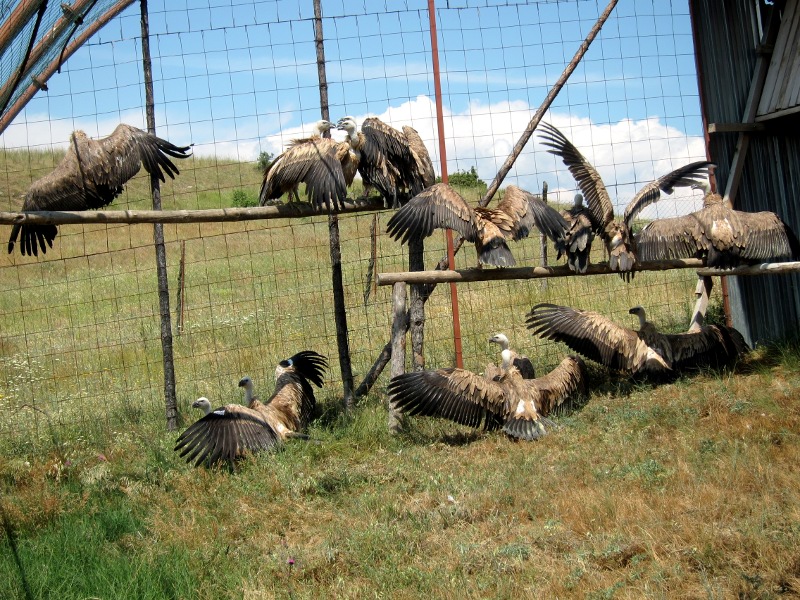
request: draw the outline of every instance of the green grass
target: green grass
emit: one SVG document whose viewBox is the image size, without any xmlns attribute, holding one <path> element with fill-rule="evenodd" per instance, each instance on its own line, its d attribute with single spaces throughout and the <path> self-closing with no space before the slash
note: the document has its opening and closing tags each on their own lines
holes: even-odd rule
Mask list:
<svg viewBox="0 0 800 600">
<path fill-rule="evenodd" d="M 734 374 L 705 373 L 660 387 L 607 377 L 600 368 L 592 368 L 592 393 L 585 404 L 556 417 L 560 426 L 538 444 L 522 444 L 434 420 L 410 419 L 403 434 L 391 437 L 386 426 L 386 372 L 350 417 L 343 416 L 333 316 L 327 218 L 165 226 L 179 407 L 185 419 L 194 419 L 188 405 L 201 394 L 220 404 L 240 399 L 236 383 L 244 373 L 253 376 L 261 394 L 269 394 L 275 362 L 306 347 L 330 356 L 332 369 L 319 395 L 323 415 L 311 426 L 312 443 L 290 443 L 280 452 L 245 460 L 237 473 L 189 468 L 172 450 L 177 433 L 164 432 L 161 345 L 151 228 L 147 226 L 63 226 L 48 256 L 37 259 L 2 254 L 0 264 L 0 501 L 15 538 L 21 572 L 6 536 L 0 536 L 0 597 L 25 597 L 23 574 L 33 597 L 226 598 L 368 597 L 765 597 L 800 592 L 798 477 L 798 348 L 791 346 L 759 351 Z M 566 348 L 530 336 L 523 318 L 533 304 L 547 301 L 593 309 L 633 326 L 628 307 L 642 303 L 659 327 L 685 330 L 694 301 L 695 274 L 689 270 L 638 274 L 630 285 L 615 276 L 578 277 L 547 281 L 485 282 L 458 286 L 465 367 L 478 371 L 499 357 L 486 338 L 500 330 L 544 372 L 560 361 Z M 358 384 L 388 340 L 391 326 L 390 289 L 380 287 L 365 306 L 363 297 L 372 215 L 340 216 L 344 280 L 353 370 Z M 163 187 L 164 208 L 219 208 L 256 197 L 260 176 L 254 165 L 190 158 L 179 178 Z M 425 357 L 430 368 L 454 364 L 450 288 L 441 285 L 426 306 Z M 58 155 L 7 151 L 0 155 L 4 209 L 15 209 L 28 182 L 51 169 Z M 406 270 L 406 251 L 382 233 L 378 239 L 379 272 Z M 139 175 L 112 208 L 147 208 L 146 181 Z M 540 264 L 539 239 L 535 235 L 511 248 L 520 264 Z M 185 241 L 184 330 L 176 331 L 179 258 Z M 442 235 L 426 241 L 426 264 L 433 265 L 445 253 Z M 466 246 L 456 259 L 459 268 L 475 266 L 475 250 Z M 381 212 L 378 229 L 384 233 L 389 212 Z M 477 191 L 464 189 L 470 203 L 477 201 Z"/>
</svg>

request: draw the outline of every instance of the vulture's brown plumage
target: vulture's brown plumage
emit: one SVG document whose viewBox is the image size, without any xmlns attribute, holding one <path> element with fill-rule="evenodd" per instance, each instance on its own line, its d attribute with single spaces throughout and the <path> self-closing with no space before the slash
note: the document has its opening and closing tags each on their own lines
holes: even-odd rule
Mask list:
<svg viewBox="0 0 800 600">
<path fill-rule="evenodd" d="M 388 389 L 392 406 L 407 414 L 438 417 L 473 427 L 483 426 L 489 429 L 499 426 L 511 437 L 526 440 L 535 440 L 545 434 L 546 415 L 576 393 L 583 393 L 585 386 L 584 364 L 579 357 L 567 357 L 553 371 L 537 379 L 524 379 L 515 367 L 502 370 L 491 379 L 463 369 L 451 368 L 412 372 L 395 376 L 390 381 Z"/>
<path fill-rule="evenodd" d="M 31 184 L 24 196 L 22 211 L 78 211 L 105 207 L 123 192 L 124 186 L 143 166 L 147 172 L 165 182 L 165 173 L 172 179 L 180 172 L 170 158 L 188 158 L 190 146 L 179 147 L 150 133 L 126 124 L 119 124 L 109 136 L 95 140 L 90 138 L 80 129 L 72 133 L 69 147 L 64 157 L 53 171 Z M 44 255 L 58 233 L 56 225 L 15 224 L 12 228 L 8 244 L 8 253 L 12 252 L 21 232 L 20 253 L 37 256 L 40 249 Z"/>
<path fill-rule="evenodd" d="M 615 219 L 611 199 L 598 172 L 567 138 L 555 127 L 547 123 L 542 123 L 540 136 L 545 146 L 550 148 L 549 152 L 561 157 L 563 161 L 578 184 L 589 210 L 584 214 L 590 219 L 593 231 L 604 241 L 609 257 L 609 266 L 613 270 L 630 275 L 636 261 L 636 252 L 631 228 L 633 220 L 642 209 L 658 200 L 662 191 L 670 195 L 675 188 L 690 186 L 698 182 L 698 178 L 707 174 L 712 163 L 705 161 L 694 162 L 679 168 L 649 183 L 639 190 L 626 208 L 623 220 Z M 568 264 L 574 264 L 580 268 L 583 264 L 583 258 L 569 258 L 569 252 L 573 243 L 571 238 L 567 237 L 564 245 L 568 254 Z"/>
<path fill-rule="evenodd" d="M 404 243 L 414 237 L 429 237 L 435 228 L 456 230 L 466 241 L 475 243 L 479 265 L 483 264 L 502 267 L 514 266 L 516 262 L 506 242 L 527 237 L 534 226 L 554 242 L 563 236 L 568 224 L 561 214 L 538 197 L 515 186 L 507 186 L 502 199 L 494 209 L 469 206 L 460 194 L 447 184 L 439 183 L 428 188 L 413 198 L 391 217 L 387 225 L 387 230 L 391 237 Z"/>
<path fill-rule="evenodd" d="M 424 143 L 416 130 L 408 126 L 404 126 L 401 132 L 375 117 L 365 118 L 359 131 L 355 120 L 351 115 L 338 120 L 337 128 L 347 132 L 347 137 L 357 164 L 357 169 L 363 180 L 365 196 L 372 186 L 382 195 L 387 206 L 399 207 L 401 198 L 408 198 L 417 194 L 434 183 L 435 177 L 431 160 Z"/>
<path fill-rule="evenodd" d="M 343 208 L 347 192 L 347 187 L 344 169 L 349 160 L 349 144 L 322 137 L 323 133 L 333 128 L 333 124 L 325 120 L 316 123 L 317 134 L 310 137 L 292 140 L 284 152 L 275 158 L 265 170 L 259 197 L 261 207 L 285 194 L 289 194 L 289 199 L 299 201 L 298 189 L 300 183 L 306 184 L 306 194 L 310 202 L 319 209 L 325 208 L 330 211 Z"/>
<path fill-rule="evenodd" d="M 561 213 L 568 225 L 562 240 L 556 242 L 557 260 L 564 254 L 567 258 L 567 263 L 571 271 L 579 273 L 585 273 L 589 264 L 591 247 L 594 237 L 594 229 L 588 208 L 583 205 L 583 195 L 579 193 L 574 196 L 574 205 Z"/>
<path fill-rule="evenodd" d="M 694 186 L 705 191 L 702 210 L 684 216 L 654 220 L 635 235 L 638 252 L 642 260 L 661 260 L 677 258 L 703 258 L 709 267 L 728 268 L 743 264 L 753 264 L 770 260 L 796 260 L 800 255 L 800 243 L 794 232 L 773 212 L 765 211 L 753 213 L 735 210 L 727 206 L 720 194 L 712 193 L 708 181 L 703 181 Z"/>
<path fill-rule="evenodd" d="M 611 369 L 631 374 L 671 375 L 687 369 L 705 367 L 721 367 L 730 364 L 749 350 L 742 336 L 736 329 L 722 325 L 706 325 L 696 330 L 684 333 L 666 334 L 659 332 L 655 326 L 646 320 L 644 309 L 640 306 L 632 308 L 629 312 L 638 316 L 640 323 L 639 331 L 620 326 L 601 314 L 591 311 L 544 303 L 534 306 L 527 317 L 527 326 L 536 334 L 543 338 L 565 343 L 572 350 Z"/>
<path fill-rule="evenodd" d="M 276 384 L 274 394 L 264 403 L 253 395 L 253 383 L 249 377 L 244 377 L 239 384 L 245 391 L 245 405 L 231 404 L 212 410 L 209 401 L 204 398 L 198 399 L 192 406 L 205 410 L 206 414 L 183 432 L 178 438 L 175 448 L 188 462 L 198 466 L 202 464 L 209 466 L 223 461 L 232 466 L 235 460 L 246 453 L 270 449 L 290 438 L 306 438 L 301 432 L 307 425 L 317 404 L 311 383 L 321 388 L 328 359 L 314 351 L 306 350 L 280 362 L 275 371 Z"/>
<path fill-rule="evenodd" d="M 508 370 L 512 366 L 516 367 L 524 379 L 535 379 L 535 369 L 529 357 L 522 355 L 510 348 L 510 343 L 507 336 L 502 333 L 496 333 L 489 338 L 488 341 L 499 345 L 501 349 L 501 364 L 500 369 Z"/>
</svg>

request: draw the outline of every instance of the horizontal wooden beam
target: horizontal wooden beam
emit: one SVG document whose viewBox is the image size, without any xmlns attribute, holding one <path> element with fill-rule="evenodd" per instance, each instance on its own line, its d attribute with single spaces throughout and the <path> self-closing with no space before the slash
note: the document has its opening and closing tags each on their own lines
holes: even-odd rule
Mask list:
<svg viewBox="0 0 800 600">
<path fill-rule="evenodd" d="M 710 123 L 708 126 L 708 134 L 721 133 L 756 133 L 766 131 L 766 126 L 762 123 Z"/>
<path fill-rule="evenodd" d="M 612 271 L 606 262 L 589 265 L 585 274 L 578 274 L 570 270 L 567 265 L 548 267 L 478 268 L 459 270 L 439 270 L 385 273 L 378 273 L 377 284 L 381 286 L 392 285 L 399 282 L 411 284 L 428 284 L 527 279 L 612 274 L 620 275 L 618 271 Z M 714 269 L 704 267 L 702 259 L 691 258 L 637 263 L 633 271 L 660 271 L 678 269 L 696 269 L 699 276 L 758 275 L 774 273 L 787 273 L 800 271 L 800 262 L 770 263 L 739 267 L 732 269 Z"/>
<path fill-rule="evenodd" d="M 800 272 L 800 262 L 780 262 L 776 263 L 764 263 L 753 265 L 746 265 L 728 269 L 701 268 L 697 270 L 698 276 L 748 276 L 768 274 L 787 274 L 796 272 Z"/>
<path fill-rule="evenodd" d="M 403 282 L 411 284 L 428 284 L 452 282 L 468 282 L 578 276 L 608 274 L 620 274 L 610 269 L 607 262 L 589 265 L 585 274 L 578 274 L 570 270 L 567 265 L 547 267 L 480 268 L 475 268 L 460 270 L 440 270 L 386 273 L 379 273 L 377 277 L 378 285 L 392 285 L 397 282 Z M 701 259 L 679 259 L 675 260 L 638 263 L 634 271 L 656 271 L 683 268 L 698 268 L 704 266 Z"/>
<path fill-rule="evenodd" d="M 321 211 L 309 204 L 294 203 L 260 207 L 187 210 L 171 210 L 77 211 L 58 211 L 0 212 L 0 224 L 83 224 L 116 223 L 138 224 L 143 223 L 185 223 L 239 221 L 302 217 L 328 214 L 326 210 Z M 337 214 L 345 213 L 384 210 L 383 200 L 377 197 L 364 200 L 347 200 L 343 210 L 333 211 Z"/>
</svg>

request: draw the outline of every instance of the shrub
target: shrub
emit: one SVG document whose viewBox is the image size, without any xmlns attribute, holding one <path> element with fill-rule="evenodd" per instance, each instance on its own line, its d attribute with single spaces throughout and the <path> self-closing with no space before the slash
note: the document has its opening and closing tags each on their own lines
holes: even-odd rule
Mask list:
<svg viewBox="0 0 800 600">
<path fill-rule="evenodd" d="M 487 184 L 479 178 L 475 167 L 473 165 L 469 171 L 457 171 L 454 173 L 449 175 L 448 180 L 450 185 L 455 186 L 471 188 L 486 188 Z M 441 182 L 441 178 L 437 178 L 437 182 Z"/>
<path fill-rule="evenodd" d="M 245 190 L 241 189 L 235 189 L 232 194 L 232 205 L 235 207 L 241 207 L 241 208 L 258 206 L 258 199 Z"/>
<path fill-rule="evenodd" d="M 269 166 L 274 159 L 274 155 L 266 151 L 261 151 L 258 157 L 256 164 L 256 168 L 263 173 Z"/>
</svg>

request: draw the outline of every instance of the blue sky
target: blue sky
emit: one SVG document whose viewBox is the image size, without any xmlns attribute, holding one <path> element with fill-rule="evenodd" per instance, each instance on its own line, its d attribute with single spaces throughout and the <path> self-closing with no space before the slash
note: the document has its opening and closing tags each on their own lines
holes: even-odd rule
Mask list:
<svg viewBox="0 0 800 600">
<path fill-rule="evenodd" d="M 149 0 L 158 132 L 177 143 L 194 142 L 196 154 L 252 161 L 263 149 L 277 154 L 290 138 L 309 132 L 320 115 L 311 0 L 286 1 L 215 0 L 172 2 Z M 597 166 L 620 210 L 640 185 L 682 164 L 705 157 L 687 1 L 622 0 L 546 116 Z M 551 2 L 437 1 L 437 20 L 448 171 L 476 169 L 484 180 L 490 181 L 549 90 L 603 10 L 606 1 Z M 331 117 L 377 115 L 396 126 L 413 125 L 427 142 L 436 165 L 439 159 L 427 1 L 417 0 L 352 3 L 341 0 L 322 0 Z M 7 148 L 64 146 L 72 129 L 81 128 L 91 136 L 107 135 L 119 121 L 144 126 L 144 96 L 141 69 L 139 6 L 137 2 L 106 26 L 48 82 L 49 92 L 40 92 L 0 138 Z M 568 202 L 576 188 L 573 180 L 557 159 L 532 142 L 506 180 L 536 192 L 544 180 Z M 657 213 L 662 216 L 697 208 L 700 196 L 697 191 L 684 206 L 661 202 Z"/>
</svg>

